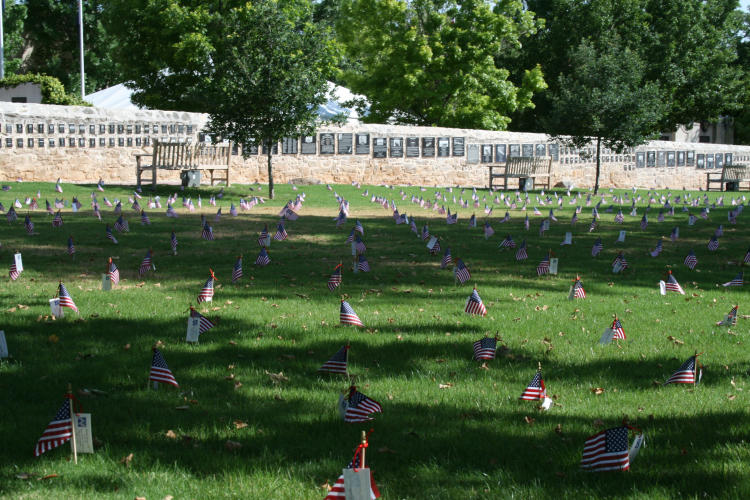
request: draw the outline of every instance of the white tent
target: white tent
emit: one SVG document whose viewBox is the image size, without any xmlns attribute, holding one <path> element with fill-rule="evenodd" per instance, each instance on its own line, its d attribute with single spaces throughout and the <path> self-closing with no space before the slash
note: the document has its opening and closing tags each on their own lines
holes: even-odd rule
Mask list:
<svg viewBox="0 0 750 500">
<path fill-rule="evenodd" d="M 136 110 L 140 109 L 131 101 L 132 90 L 128 89 L 124 84 L 119 84 L 85 96 L 85 100 L 90 103 L 95 107 L 108 109 L 123 110 Z M 322 119 L 329 119 L 340 113 L 344 113 L 349 123 L 355 123 L 359 121 L 359 115 L 355 109 L 346 108 L 341 104 L 354 98 L 361 98 L 362 96 L 352 94 L 350 90 L 344 87 L 338 86 L 328 81 L 329 89 L 333 91 L 333 98 L 324 105 L 319 106 L 318 113 Z"/>
</svg>

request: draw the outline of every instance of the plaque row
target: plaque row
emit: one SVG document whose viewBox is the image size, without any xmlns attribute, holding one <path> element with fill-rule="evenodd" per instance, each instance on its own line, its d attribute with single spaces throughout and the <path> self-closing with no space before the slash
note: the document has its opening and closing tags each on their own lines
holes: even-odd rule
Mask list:
<svg viewBox="0 0 750 500">
<path fill-rule="evenodd" d="M 107 124 L 102 124 L 50 123 L 4 123 L 5 135 L 22 134 L 51 135 L 55 134 L 100 135 L 116 135 L 164 134 L 193 135 L 194 125 L 182 124 L 117 124 L 113 123 Z"/>
</svg>

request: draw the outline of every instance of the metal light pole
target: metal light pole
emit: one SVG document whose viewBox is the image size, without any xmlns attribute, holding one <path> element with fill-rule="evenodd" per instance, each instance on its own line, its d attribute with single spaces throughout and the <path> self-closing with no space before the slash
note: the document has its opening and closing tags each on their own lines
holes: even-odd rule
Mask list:
<svg viewBox="0 0 750 500">
<path fill-rule="evenodd" d="M 78 10 L 79 32 L 79 40 L 80 62 L 81 86 L 81 99 L 84 99 L 85 95 L 85 85 L 84 62 L 84 52 L 83 29 L 83 13 L 82 0 L 78 0 Z"/>
<path fill-rule="evenodd" d="M 4 66 L 4 31 L 3 22 L 4 14 L 5 0 L 2 0 L 2 4 L 0 7 L 0 69 L 0 79 L 4 79 L 5 75 Z"/>
</svg>

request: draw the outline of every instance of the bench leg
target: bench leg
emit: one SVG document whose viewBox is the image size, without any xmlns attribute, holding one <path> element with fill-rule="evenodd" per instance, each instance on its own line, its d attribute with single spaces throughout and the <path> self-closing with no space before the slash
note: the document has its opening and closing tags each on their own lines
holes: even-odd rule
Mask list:
<svg viewBox="0 0 750 500">
<path fill-rule="evenodd" d="M 156 185 L 156 182 L 157 170 L 155 165 L 153 168 L 152 166 L 152 189 L 155 189 Z"/>
</svg>

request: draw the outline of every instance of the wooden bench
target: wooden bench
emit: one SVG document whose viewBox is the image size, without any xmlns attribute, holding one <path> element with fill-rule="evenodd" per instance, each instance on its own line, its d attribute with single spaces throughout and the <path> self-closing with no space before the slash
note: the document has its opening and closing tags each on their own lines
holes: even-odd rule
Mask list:
<svg viewBox="0 0 750 500">
<path fill-rule="evenodd" d="M 144 172 L 150 171 L 152 187 L 156 185 L 157 170 L 177 170 L 184 172 L 194 170 L 210 172 L 210 182 L 212 186 L 217 182 L 225 182 L 229 187 L 229 166 L 231 158 L 231 143 L 211 145 L 179 142 L 161 142 L 155 139 L 152 153 L 139 153 L 134 155 L 136 159 L 136 185 L 141 186 L 141 177 Z M 151 163 L 147 163 L 146 157 L 151 157 Z"/>
<path fill-rule="evenodd" d="M 497 165 L 489 165 L 489 188 L 493 190 L 493 180 L 499 178 L 504 179 L 503 189 L 508 190 L 508 179 L 515 178 L 519 179 L 519 190 L 523 179 L 542 179 L 546 178 L 546 189 L 550 189 L 552 157 L 514 157 L 508 159 L 505 164 Z"/>
<path fill-rule="evenodd" d="M 725 165 L 720 173 L 718 172 L 711 172 L 707 173 L 707 191 L 711 190 L 713 184 L 718 184 L 718 191 L 724 191 L 728 183 L 734 183 L 735 187 L 735 190 L 740 190 L 742 181 L 750 183 L 750 168 L 746 165 Z M 750 189 L 750 184 L 747 188 Z"/>
</svg>

